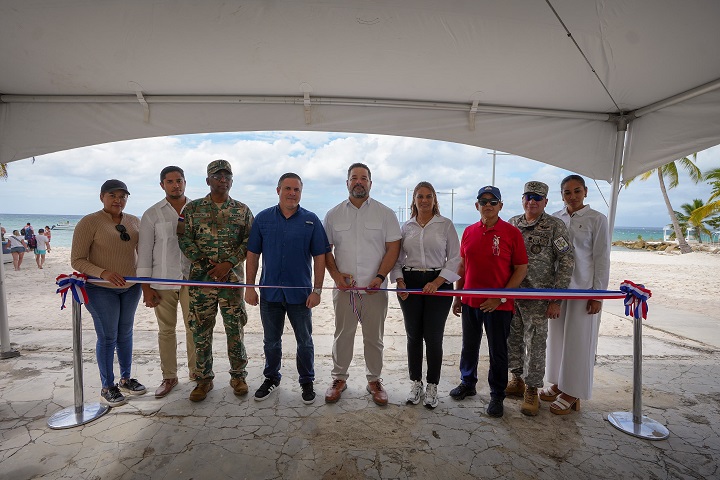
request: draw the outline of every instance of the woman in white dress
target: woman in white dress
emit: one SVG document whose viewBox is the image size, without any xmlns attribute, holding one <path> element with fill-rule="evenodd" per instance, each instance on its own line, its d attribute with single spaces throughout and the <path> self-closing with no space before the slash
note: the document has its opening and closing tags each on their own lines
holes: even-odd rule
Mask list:
<svg viewBox="0 0 720 480">
<path fill-rule="evenodd" d="M 560 318 L 549 321 L 547 346 L 546 377 L 553 385 L 540 391 L 540 398 L 545 401 L 551 401 L 550 410 L 553 414 L 564 415 L 580 409 L 580 399 L 590 399 L 592 394 L 593 376 L 602 304 L 601 300 L 566 300 L 562 302 Z M 561 181 L 561 191 L 566 207 L 553 215 L 563 220 L 568 227 L 575 254 L 575 267 L 569 289 L 579 289 L 606 290 L 608 285 L 610 262 L 610 240 L 607 217 L 584 204 L 588 189 L 582 176 L 570 175 Z"/>
</svg>

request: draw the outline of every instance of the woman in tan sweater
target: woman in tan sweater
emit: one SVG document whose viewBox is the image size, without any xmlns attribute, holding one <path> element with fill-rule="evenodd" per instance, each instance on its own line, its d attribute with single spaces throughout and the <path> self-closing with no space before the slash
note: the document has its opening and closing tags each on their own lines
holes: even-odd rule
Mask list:
<svg viewBox="0 0 720 480">
<path fill-rule="evenodd" d="M 85 216 L 79 221 L 74 231 L 71 254 L 71 264 L 74 269 L 82 273 L 103 279 L 110 283 L 98 284 L 88 283 L 86 287 L 88 298 L 87 309 L 92 315 L 97 336 L 96 354 L 102 385 L 101 400 L 111 406 L 118 406 L 127 402 L 122 392 L 131 395 L 145 394 L 146 388 L 135 379 L 130 377 L 132 361 L 132 347 L 134 316 L 141 294 L 140 284 L 127 283 L 124 278 L 135 276 L 140 220 L 135 216 L 123 213 L 129 194 L 127 187 L 123 182 L 113 179 L 105 182 L 101 188 L 100 199 L 103 205 L 102 210 Z M 113 365 L 116 350 L 120 369 L 120 382 L 115 384 Z"/>
</svg>

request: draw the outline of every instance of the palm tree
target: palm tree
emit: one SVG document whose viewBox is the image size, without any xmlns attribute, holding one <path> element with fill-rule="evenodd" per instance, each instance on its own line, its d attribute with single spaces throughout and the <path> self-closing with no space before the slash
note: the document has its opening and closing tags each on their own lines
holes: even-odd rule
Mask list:
<svg viewBox="0 0 720 480">
<path fill-rule="evenodd" d="M 7 179 L 8 174 L 7 169 L 7 164 L 0 163 L 0 178 L 5 179 Z"/>
<path fill-rule="evenodd" d="M 683 212 L 682 217 L 678 216 L 679 223 L 683 226 L 682 223 L 685 223 L 685 228 L 694 227 L 697 234 L 699 243 L 702 243 L 702 239 L 701 235 L 711 236 L 712 232 L 708 228 L 706 224 L 708 219 L 695 214 L 693 213 L 705 206 L 704 203 L 701 199 L 694 199 L 692 203 L 686 203 L 680 206 Z"/>
<path fill-rule="evenodd" d="M 686 242 L 671 204 L 667 193 L 667 189 L 676 187 L 679 183 L 678 165 L 686 170 L 692 181 L 696 183 L 703 179 L 702 171 L 694 164 L 698 153 L 694 153 L 691 161 L 687 156 L 669 163 L 640 175 L 640 180 L 645 181 L 657 172 L 658 180 L 669 215 L 674 228 L 675 233 L 681 253 L 688 253 L 692 252 L 691 247 Z M 625 182 L 626 189 L 634 179 L 633 177 Z M 664 178 L 668 178 L 670 182 L 666 189 Z"/>
<path fill-rule="evenodd" d="M 708 202 L 693 211 L 691 215 L 695 221 L 703 221 L 715 227 L 712 217 L 717 214 L 720 214 L 720 168 L 716 168 L 705 172 L 704 176 L 705 180 L 708 180 L 713 186 Z"/>
</svg>

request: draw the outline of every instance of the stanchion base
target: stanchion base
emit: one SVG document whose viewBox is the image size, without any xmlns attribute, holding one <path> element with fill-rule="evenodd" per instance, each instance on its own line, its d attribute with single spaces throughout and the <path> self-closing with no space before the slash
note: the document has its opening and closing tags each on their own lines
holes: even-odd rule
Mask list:
<svg viewBox="0 0 720 480">
<path fill-rule="evenodd" d="M 636 437 L 651 440 L 666 440 L 669 436 L 669 430 L 664 426 L 656 421 L 645 416 L 642 416 L 640 424 L 633 421 L 633 412 L 614 412 L 607 415 L 607 420 L 616 428 L 626 433 Z"/>
<path fill-rule="evenodd" d="M 52 415 L 48 421 L 48 426 L 52 429 L 64 429 L 79 426 L 90 422 L 102 416 L 109 411 L 110 407 L 99 403 L 87 403 L 83 405 L 83 411 L 80 413 L 76 413 L 75 406 L 68 407 Z"/>
<path fill-rule="evenodd" d="M 4 352 L 0 352 L 0 359 L 4 360 L 5 359 L 14 358 L 20 356 L 20 352 L 16 350 L 11 349 L 11 350 Z"/>
</svg>

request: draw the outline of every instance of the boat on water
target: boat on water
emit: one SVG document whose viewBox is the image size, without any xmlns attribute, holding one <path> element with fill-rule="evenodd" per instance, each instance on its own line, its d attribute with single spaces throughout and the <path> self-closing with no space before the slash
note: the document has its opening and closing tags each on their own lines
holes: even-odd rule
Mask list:
<svg viewBox="0 0 720 480">
<path fill-rule="evenodd" d="M 76 225 L 69 222 L 71 221 L 67 221 L 63 222 L 60 222 L 56 224 L 51 227 L 51 230 L 74 230 L 75 226 Z"/>
</svg>

